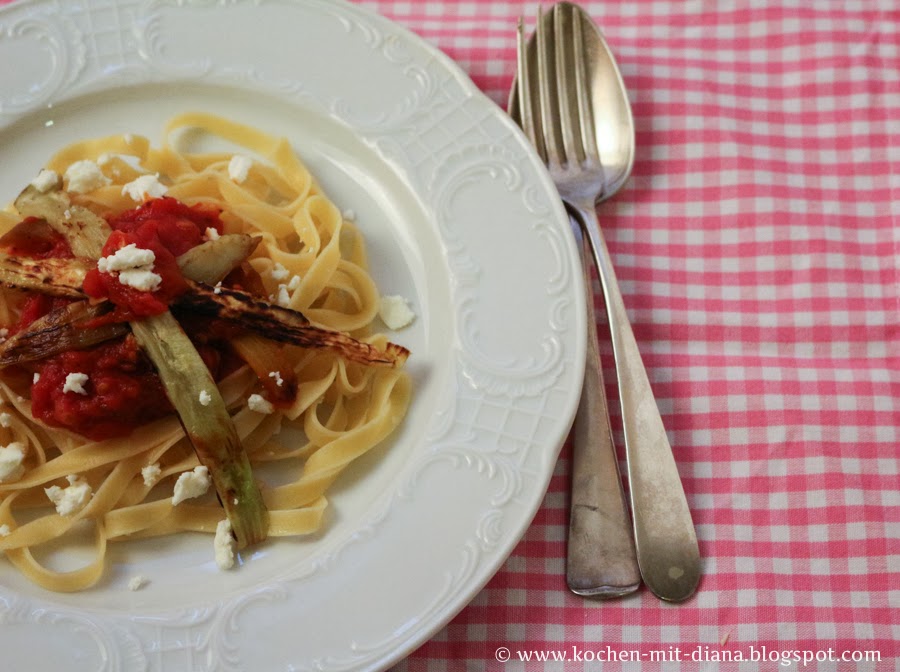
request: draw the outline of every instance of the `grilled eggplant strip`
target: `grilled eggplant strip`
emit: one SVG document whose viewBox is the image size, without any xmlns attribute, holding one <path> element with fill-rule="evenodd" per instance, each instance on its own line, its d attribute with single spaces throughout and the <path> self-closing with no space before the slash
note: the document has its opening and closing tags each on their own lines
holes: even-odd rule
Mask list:
<svg viewBox="0 0 900 672">
<path fill-rule="evenodd" d="M 0 344 L 0 367 L 43 359 L 69 350 L 86 348 L 128 333 L 126 324 L 109 324 L 98 327 L 84 326 L 93 320 L 109 313 L 114 308 L 110 302 L 105 301 L 95 304 L 77 302 L 53 311 Z M 241 234 L 232 234 L 201 244 L 178 258 L 177 262 L 187 278 L 207 282 L 216 282 L 230 273 L 255 249 L 258 239 Z M 42 291 L 49 294 L 61 295 L 70 288 L 55 282 L 41 284 Z M 57 259 L 52 262 L 66 273 L 75 274 L 70 265 L 77 262 L 67 259 Z M 45 272 L 52 265 L 35 260 Z M 15 274 L 17 286 L 22 284 L 22 274 Z M 194 250 L 202 250 L 201 254 L 193 254 Z M 4 257 L 0 253 L 0 268 Z"/>
<path fill-rule="evenodd" d="M 177 262 L 183 275 L 188 278 L 195 281 L 213 285 L 223 280 L 230 272 L 236 268 L 249 257 L 259 244 L 260 238 L 242 234 L 225 234 L 214 240 L 209 240 L 195 247 L 178 257 Z"/>
<path fill-rule="evenodd" d="M 76 298 L 84 298 L 81 289 L 85 276 L 90 268 L 89 262 L 81 259 L 66 259 L 56 258 L 42 259 L 20 258 L 0 253 L 0 282 L 5 286 L 38 292 L 54 296 Z"/>
<path fill-rule="evenodd" d="M 56 231 L 66 237 L 75 257 L 100 258 L 102 248 L 111 232 L 111 228 L 105 219 L 83 206 L 72 204 L 68 193 L 61 191 L 42 192 L 30 185 L 19 194 L 14 204 L 17 211 L 24 217 L 36 217 L 44 220 Z"/>
<path fill-rule="evenodd" d="M 67 351 L 87 348 L 128 333 L 128 326 L 123 323 L 112 323 L 86 329 L 83 325 L 107 314 L 115 308 L 109 301 L 93 305 L 87 301 L 78 301 L 52 310 L 46 315 L 33 322 L 25 329 L 10 337 L 0 345 L 0 368 L 46 358 Z"/>
<path fill-rule="evenodd" d="M 208 468 L 219 497 L 230 523 L 239 548 L 264 540 L 268 530 L 268 513 L 232 420 L 208 369 L 194 346 L 171 313 L 167 312 L 129 323 L 134 336 L 155 367 L 168 396 L 202 464 Z M 107 221 L 85 209 L 71 205 L 68 194 L 55 190 L 42 195 L 29 185 L 17 199 L 16 207 L 21 214 L 43 218 L 56 230 L 65 236 L 74 254 L 97 260 L 111 231 Z M 199 400 L 203 390 L 209 395 L 209 405 L 202 405 Z"/>
<path fill-rule="evenodd" d="M 408 349 L 390 342 L 384 351 L 378 350 L 375 346 L 358 340 L 346 334 L 314 326 L 299 312 L 260 301 L 246 292 L 224 288 L 214 288 L 190 281 L 191 290 L 179 296 L 174 302 L 178 308 L 188 310 L 195 314 L 216 318 L 233 324 L 271 340 L 308 348 L 327 349 L 338 353 L 351 361 L 364 364 L 395 367 L 403 364 L 409 355 Z"/>
<path fill-rule="evenodd" d="M 266 539 L 268 528 L 268 512 L 253 476 L 251 467 L 228 411 L 209 370 L 192 343 L 170 312 L 130 323 L 131 328 L 139 344 L 154 364 L 170 401 L 175 409 L 201 463 L 208 468 L 221 503 L 230 522 L 239 549 Z M 201 405 L 198 397 L 204 390 L 210 397 L 208 405 Z"/>
</svg>

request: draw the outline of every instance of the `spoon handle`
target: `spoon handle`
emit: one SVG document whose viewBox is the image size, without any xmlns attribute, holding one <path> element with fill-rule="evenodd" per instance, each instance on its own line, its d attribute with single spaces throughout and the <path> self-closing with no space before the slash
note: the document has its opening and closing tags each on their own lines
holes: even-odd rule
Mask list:
<svg viewBox="0 0 900 672">
<path fill-rule="evenodd" d="M 694 594 L 700 578 L 700 559 L 697 537 L 674 457 L 627 314 L 607 247 L 599 228 L 594 203 L 571 204 L 576 210 L 592 249 L 605 298 L 618 382 L 637 557 L 643 580 L 655 595 L 667 601 L 682 601 Z"/>
<path fill-rule="evenodd" d="M 587 357 L 582 394 L 574 428 L 571 501 L 566 574 L 568 587 L 574 594 L 604 598 L 619 597 L 636 591 L 641 582 L 628 513 L 611 430 L 599 351 L 590 279 L 590 260 L 587 240 L 582 240 L 582 264 L 588 300 L 587 306 L 588 328 Z"/>
</svg>

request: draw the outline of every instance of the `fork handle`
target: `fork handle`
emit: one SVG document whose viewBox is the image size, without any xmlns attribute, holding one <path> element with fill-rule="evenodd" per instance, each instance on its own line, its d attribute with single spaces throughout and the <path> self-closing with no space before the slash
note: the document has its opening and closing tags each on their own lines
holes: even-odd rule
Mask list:
<svg viewBox="0 0 900 672">
<path fill-rule="evenodd" d="M 618 383 L 637 558 L 643 580 L 655 595 L 667 601 L 682 601 L 694 594 L 700 578 L 700 559 L 697 537 L 675 460 L 627 314 L 606 244 L 600 231 L 594 202 L 572 205 L 591 245 L 605 299 Z"/>
<path fill-rule="evenodd" d="M 588 324 L 587 357 L 581 398 L 574 427 L 571 500 L 566 575 L 568 588 L 575 594 L 603 598 L 619 597 L 637 591 L 641 582 L 631 528 L 631 522 L 626 503 L 611 429 L 599 350 L 590 279 L 589 243 L 585 238 L 581 245 L 583 271 L 587 297 L 587 320 Z"/>
</svg>

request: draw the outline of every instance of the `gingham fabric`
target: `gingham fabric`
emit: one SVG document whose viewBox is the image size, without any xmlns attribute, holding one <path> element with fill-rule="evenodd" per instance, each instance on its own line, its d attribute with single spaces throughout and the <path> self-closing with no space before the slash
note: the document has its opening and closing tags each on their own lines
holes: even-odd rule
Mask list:
<svg viewBox="0 0 900 672">
<path fill-rule="evenodd" d="M 633 103 L 638 147 L 633 178 L 618 196 L 598 209 L 634 327 L 679 465 L 703 555 L 703 579 L 696 595 L 680 606 L 662 603 L 645 590 L 615 602 L 588 601 L 568 594 L 563 580 L 571 445 L 565 445 L 547 496 L 532 525 L 497 575 L 445 628 L 396 667 L 397 672 L 630 669 L 634 664 L 602 662 L 636 657 L 647 670 L 789 669 L 900 670 L 896 660 L 900 630 L 900 449 L 900 283 L 900 6 L 893 0 L 716 0 L 610 0 L 581 3 L 600 24 L 616 54 Z M 359 3 L 406 26 L 453 57 L 491 99 L 503 106 L 515 67 L 515 22 L 523 14 L 533 26 L 537 2 L 366 0 Z M 611 361 L 600 329 L 617 439 L 621 439 Z M 734 667 L 716 661 L 746 660 Z M 595 286 L 598 316 L 603 302 Z"/>
</svg>

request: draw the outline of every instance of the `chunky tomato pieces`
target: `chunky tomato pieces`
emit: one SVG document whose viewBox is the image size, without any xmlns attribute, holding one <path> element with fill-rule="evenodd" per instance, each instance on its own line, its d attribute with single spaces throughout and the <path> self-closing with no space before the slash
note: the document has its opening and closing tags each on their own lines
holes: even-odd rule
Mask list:
<svg viewBox="0 0 900 672">
<path fill-rule="evenodd" d="M 129 336 L 85 350 L 69 351 L 41 361 L 31 390 L 33 416 L 51 426 L 71 430 L 93 440 L 98 440 L 127 435 L 139 426 L 169 414 L 173 410 L 157 374 L 133 337 Z M 172 198 L 159 198 L 109 219 L 113 231 L 103 248 L 103 256 L 115 255 L 116 251 L 131 244 L 154 252 L 153 272 L 163 278 L 157 290 L 150 292 L 120 284 L 116 273 L 101 273 L 97 268 L 89 272 L 83 288 L 90 297 L 112 301 L 117 309 L 103 321 L 127 321 L 166 312 L 172 299 L 188 289 L 177 263 L 176 258 L 202 242 L 207 229 L 212 228 L 221 233 L 222 225 L 218 210 L 201 205 L 188 206 Z M 33 258 L 72 257 L 71 251 L 63 238 L 54 232 L 36 229 L 31 236 L 23 226 L 24 235 L 7 243 L 7 249 Z M 35 294 L 26 301 L 16 330 L 24 328 L 53 309 L 69 301 Z M 199 352 L 215 376 L 221 356 L 205 337 L 197 336 Z M 73 373 L 82 386 L 65 385 Z"/>
<path fill-rule="evenodd" d="M 172 408 L 155 371 L 136 343 L 134 337 L 130 335 L 123 339 L 107 343 L 89 350 L 69 351 L 45 360 L 32 387 L 32 415 L 50 425 L 71 430 L 93 440 L 100 440 L 129 434 L 137 427 L 172 412 Z M 85 394 L 72 390 L 64 391 L 70 374 L 84 374 L 88 377 L 81 386 Z"/>
<path fill-rule="evenodd" d="M 95 268 L 88 273 L 83 286 L 85 293 L 94 298 L 108 299 L 118 306 L 112 319 L 119 322 L 164 313 L 174 298 L 188 289 L 177 263 L 176 258 L 202 242 L 207 229 L 212 228 L 221 233 L 222 227 L 218 210 L 202 205 L 188 206 L 172 198 L 165 197 L 148 201 L 140 207 L 125 212 L 108 220 L 113 231 L 104 246 L 102 254 L 106 257 L 131 244 L 142 250 L 151 250 L 154 254 L 153 272 L 161 277 L 161 283 L 155 291 L 144 291 L 121 283 L 116 273 L 105 273 Z"/>
</svg>

